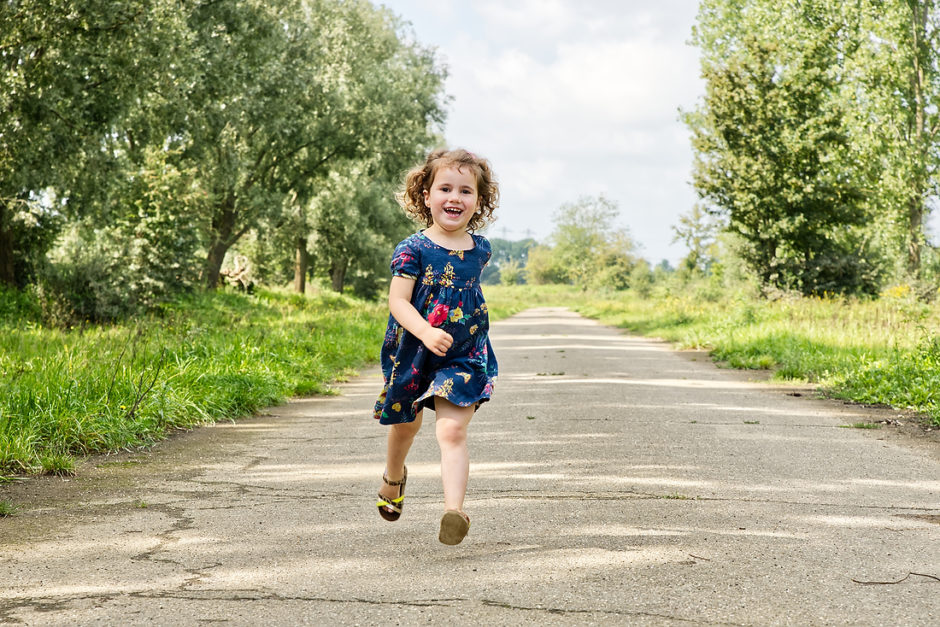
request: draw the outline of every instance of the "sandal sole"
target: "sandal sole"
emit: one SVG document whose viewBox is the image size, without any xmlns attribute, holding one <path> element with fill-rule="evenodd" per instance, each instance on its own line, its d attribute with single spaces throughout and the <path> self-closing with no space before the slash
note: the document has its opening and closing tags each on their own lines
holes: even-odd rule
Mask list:
<svg viewBox="0 0 940 627">
<path fill-rule="evenodd" d="M 466 536 L 470 526 L 469 522 L 461 515 L 455 511 L 448 511 L 442 516 L 439 537 L 439 541 L 446 545 L 458 545 Z"/>
</svg>

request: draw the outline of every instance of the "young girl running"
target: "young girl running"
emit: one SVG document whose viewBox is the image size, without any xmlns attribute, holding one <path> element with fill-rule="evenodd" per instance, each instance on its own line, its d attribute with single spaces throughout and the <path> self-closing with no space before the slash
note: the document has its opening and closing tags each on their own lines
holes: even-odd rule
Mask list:
<svg viewBox="0 0 940 627">
<path fill-rule="evenodd" d="M 373 412 L 381 424 L 389 425 L 386 466 L 377 506 L 383 519 L 394 522 L 402 514 L 407 471 L 404 461 L 422 422 L 423 408 L 431 408 L 436 413 L 436 434 L 440 449 L 445 511 L 441 520 L 439 541 L 452 546 L 461 542 L 471 526 L 463 507 L 469 471 L 467 428 L 475 410 L 490 397 L 498 366 L 488 338 L 488 312 L 478 280 L 491 255 L 490 242 L 473 232 L 491 221 L 498 202 L 498 186 L 487 161 L 461 149 L 432 151 L 424 164 L 408 172 L 401 202 L 408 215 L 427 228 L 403 240 L 395 249 L 391 263 L 392 279 L 389 294 L 390 315 L 381 355 L 385 385 Z"/>
</svg>

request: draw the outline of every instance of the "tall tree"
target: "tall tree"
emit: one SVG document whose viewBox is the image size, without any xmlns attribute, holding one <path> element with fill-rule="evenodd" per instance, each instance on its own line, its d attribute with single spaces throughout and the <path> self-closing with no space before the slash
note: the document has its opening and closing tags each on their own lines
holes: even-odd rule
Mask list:
<svg viewBox="0 0 940 627">
<path fill-rule="evenodd" d="M 9 285 L 23 284 L 29 277 L 30 259 L 42 253 L 52 240 L 50 228 L 61 214 L 72 215 L 82 209 L 71 190 L 84 184 L 88 163 L 101 157 L 101 145 L 115 122 L 125 116 L 141 97 L 160 82 L 173 59 L 156 51 L 171 49 L 179 30 L 177 3 L 166 0 L 139 0 L 131 3 L 106 0 L 6 0 L 0 3 L 0 282 Z M 56 196 L 55 208 L 39 202 Z"/>
<path fill-rule="evenodd" d="M 850 156 L 850 143 L 838 97 L 843 60 L 839 55 L 840 22 L 833 20 L 824 1 L 780 5 L 764 0 L 753 0 L 745 5 L 727 0 L 705 0 L 694 40 L 703 49 L 702 64 L 707 93 L 700 109 L 685 117 L 692 130 L 696 156 L 694 180 L 698 192 L 711 208 L 728 216 L 728 228 L 744 237 L 744 257 L 763 285 L 799 289 L 805 292 L 872 290 L 871 271 L 866 265 L 866 253 L 852 228 L 865 223 L 863 183 Z"/>
<path fill-rule="evenodd" d="M 901 248 L 900 255 L 906 273 L 913 278 L 920 277 L 922 250 L 925 243 L 924 226 L 930 212 L 930 200 L 940 192 L 938 173 L 940 164 L 940 10 L 934 0 L 862 0 L 854 9 L 858 46 L 853 61 L 857 89 L 852 94 L 859 142 L 865 151 L 864 158 L 872 167 L 877 186 L 873 202 L 881 214 L 881 225 L 893 233 Z"/>
<path fill-rule="evenodd" d="M 188 156 L 200 165 L 212 207 L 211 226 L 205 270 L 206 286 L 215 287 L 226 251 L 264 217 L 274 217 L 286 207 L 298 212 L 316 193 L 318 183 L 342 161 L 371 158 L 378 153 L 387 158 L 404 152 L 413 159 L 415 148 L 414 132 L 427 139 L 428 118 L 442 115 L 438 101 L 441 77 L 433 72 L 418 74 L 417 67 L 428 71 L 427 54 L 399 54 L 406 46 L 398 39 L 389 15 L 363 0 L 248 0 L 236 3 L 203 2 L 193 13 L 192 26 L 196 34 L 205 72 L 189 99 L 195 110 L 190 121 Z M 293 240 L 299 244 L 306 234 L 300 232 Z"/>
</svg>

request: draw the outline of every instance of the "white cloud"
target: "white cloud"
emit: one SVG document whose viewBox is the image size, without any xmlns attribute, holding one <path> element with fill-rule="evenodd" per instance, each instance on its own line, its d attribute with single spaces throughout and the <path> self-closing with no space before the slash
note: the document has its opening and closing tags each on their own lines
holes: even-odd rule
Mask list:
<svg viewBox="0 0 940 627">
<path fill-rule="evenodd" d="M 580 196 L 603 193 L 620 204 L 623 224 L 629 227 L 653 263 L 664 257 L 675 262 L 685 252 L 671 243 L 671 227 L 695 200 L 687 183 L 691 161 L 688 133 L 678 120 L 678 107 L 692 108 L 701 89 L 696 51 L 686 46 L 697 3 L 693 0 L 662 0 L 656 3 L 610 0 L 520 0 L 512 3 L 484 0 L 474 3 L 413 0 L 393 0 L 384 4 L 413 23 L 419 40 L 437 47 L 450 72 L 446 90 L 454 97 L 446 131 L 449 144 L 464 146 L 491 159 L 501 181 L 502 201 L 495 235 L 547 237 L 552 227 L 550 217 L 557 207 Z"/>
</svg>

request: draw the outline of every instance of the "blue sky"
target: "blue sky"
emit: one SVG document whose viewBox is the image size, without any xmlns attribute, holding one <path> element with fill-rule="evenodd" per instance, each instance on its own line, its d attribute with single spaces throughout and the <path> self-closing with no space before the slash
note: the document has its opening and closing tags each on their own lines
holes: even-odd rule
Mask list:
<svg viewBox="0 0 940 627">
<path fill-rule="evenodd" d="M 692 157 L 688 130 L 679 120 L 679 109 L 691 110 L 705 89 L 698 76 L 698 53 L 687 44 L 698 6 L 697 0 L 474 0 L 378 0 L 412 25 L 417 42 L 432 47 L 448 70 L 447 93 L 452 97 L 445 134 L 448 145 L 465 147 L 490 159 L 500 180 L 502 199 L 497 221 L 487 232 L 493 237 L 546 239 L 553 229 L 552 216 L 561 204 L 601 193 L 619 204 L 618 225 L 626 226 L 641 246 L 640 254 L 655 264 L 666 258 L 674 265 L 686 252 L 682 244 L 672 243 L 672 227 L 696 200 L 689 182 Z"/>
</svg>

